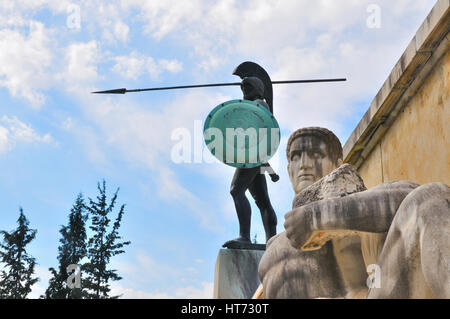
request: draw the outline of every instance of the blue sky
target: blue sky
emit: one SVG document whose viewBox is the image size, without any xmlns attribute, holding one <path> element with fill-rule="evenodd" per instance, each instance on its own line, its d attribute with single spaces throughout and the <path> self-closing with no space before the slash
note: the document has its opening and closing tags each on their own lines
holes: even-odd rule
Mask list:
<svg viewBox="0 0 450 319">
<path fill-rule="evenodd" d="M 234 169 L 218 162 L 208 163 L 200 128 L 208 112 L 221 102 L 242 97 L 238 87 L 127 94 L 118 96 L 92 95 L 91 91 L 124 87 L 133 88 L 238 81 L 231 71 L 241 62 L 251 60 L 263 66 L 274 80 L 332 77 L 346 77 L 349 81 L 342 83 L 274 86 L 274 113 L 283 131 L 279 153 L 270 161 L 282 179 L 277 183 L 268 182 L 270 196 L 278 217 L 278 232 L 283 231 L 284 215 L 289 209 L 294 195 L 286 171 L 285 147 L 287 138 L 296 129 L 307 126 L 323 126 L 333 130 L 344 144 L 384 81 L 434 4 L 431 0 L 365 1 L 234 0 L 150 1 L 0 0 L 0 229 L 13 230 L 21 207 L 38 233 L 29 250 L 39 264 L 36 272 L 42 279 L 34 288 L 32 297 L 38 296 L 47 288 L 48 268 L 56 266 L 60 224 L 67 224 L 67 216 L 79 192 L 93 199 L 97 194 L 96 183 L 105 178 L 110 195 L 120 186 L 118 201 L 127 204 L 121 230 L 124 239 L 132 241 L 125 254 L 115 257 L 113 265 L 124 279 L 113 285 L 113 292 L 131 298 L 196 298 L 212 296 L 215 260 L 222 244 L 238 235 L 238 224 L 229 190 Z M 190 133 L 192 153 L 189 163 L 175 163 L 172 153 L 180 130 Z M 257 207 L 252 203 L 252 235 L 261 243 L 265 236 Z"/>
</svg>

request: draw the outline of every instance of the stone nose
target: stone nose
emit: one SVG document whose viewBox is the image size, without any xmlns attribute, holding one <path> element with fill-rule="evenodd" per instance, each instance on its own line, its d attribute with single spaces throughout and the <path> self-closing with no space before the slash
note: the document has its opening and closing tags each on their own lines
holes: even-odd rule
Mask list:
<svg viewBox="0 0 450 319">
<path fill-rule="evenodd" d="M 299 162 L 300 164 L 300 169 L 303 169 L 312 168 L 312 159 L 308 156 L 307 152 L 303 152 L 300 156 Z"/>
</svg>

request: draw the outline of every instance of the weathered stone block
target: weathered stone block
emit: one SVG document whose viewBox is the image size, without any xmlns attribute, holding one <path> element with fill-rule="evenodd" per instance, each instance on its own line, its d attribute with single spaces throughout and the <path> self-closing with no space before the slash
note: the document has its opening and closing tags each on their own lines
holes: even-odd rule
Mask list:
<svg viewBox="0 0 450 319">
<path fill-rule="evenodd" d="M 263 250 L 226 249 L 221 249 L 219 252 L 215 267 L 214 290 L 214 299 L 250 299 L 258 287 L 260 283 L 258 275 L 258 268 L 259 262 L 264 252 Z"/>
</svg>

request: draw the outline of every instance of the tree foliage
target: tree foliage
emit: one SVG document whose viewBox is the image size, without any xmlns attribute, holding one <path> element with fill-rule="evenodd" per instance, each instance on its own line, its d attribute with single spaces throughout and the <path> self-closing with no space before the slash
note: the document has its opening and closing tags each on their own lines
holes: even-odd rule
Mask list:
<svg viewBox="0 0 450 319">
<path fill-rule="evenodd" d="M 88 216 L 83 196 L 81 192 L 77 197 L 69 215 L 69 221 L 67 226 L 61 226 L 60 232 L 61 236 L 60 241 L 61 244 L 58 248 L 58 257 L 59 265 L 58 270 L 51 268 L 48 269 L 52 273 L 52 277 L 49 281 L 49 286 L 45 293 L 45 298 L 58 299 L 79 299 L 83 297 L 83 292 L 82 288 L 72 288 L 68 287 L 67 282 L 69 275 L 67 269 L 69 265 L 81 265 L 81 274 L 83 271 L 83 266 L 80 262 L 86 257 L 87 251 L 87 244 L 86 223 Z"/>
<path fill-rule="evenodd" d="M 3 241 L 0 245 L 0 263 L 3 264 L 3 269 L 0 274 L 0 299 L 25 299 L 31 291 L 31 287 L 40 279 L 33 277 L 35 269 L 36 263 L 35 259 L 27 252 L 26 247 L 29 243 L 35 239 L 37 230 L 29 228 L 29 222 L 23 212 L 23 208 L 20 208 L 20 215 L 17 221 L 18 226 L 15 230 L 8 232 L 3 230 L 0 233 L 3 237 Z"/>
<path fill-rule="evenodd" d="M 88 245 L 87 256 L 89 261 L 85 265 L 84 272 L 87 276 L 84 287 L 89 290 L 87 297 L 96 299 L 115 298 L 119 296 L 110 296 L 110 282 L 117 281 L 123 279 L 117 274 L 117 270 L 107 268 L 112 257 L 124 253 L 124 246 L 129 245 L 130 241 L 121 241 L 122 237 L 118 234 L 125 208 L 122 204 L 112 226 L 110 217 L 115 207 L 119 189 L 114 193 L 110 201 L 107 200 L 106 189 L 106 183 L 104 180 L 101 186 L 99 182 L 97 186 L 99 193 L 95 200 L 89 199 L 89 205 L 86 207 L 89 213 L 91 220 L 90 230 L 93 234 L 88 241 Z"/>
</svg>

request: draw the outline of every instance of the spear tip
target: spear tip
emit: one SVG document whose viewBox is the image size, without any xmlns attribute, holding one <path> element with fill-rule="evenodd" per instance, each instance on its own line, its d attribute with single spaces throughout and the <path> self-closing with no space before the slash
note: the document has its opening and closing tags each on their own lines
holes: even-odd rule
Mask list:
<svg viewBox="0 0 450 319">
<path fill-rule="evenodd" d="M 124 94 L 128 91 L 127 90 L 126 88 L 119 88 L 121 89 L 116 89 L 103 91 L 99 91 L 91 92 L 93 94 Z"/>
</svg>

